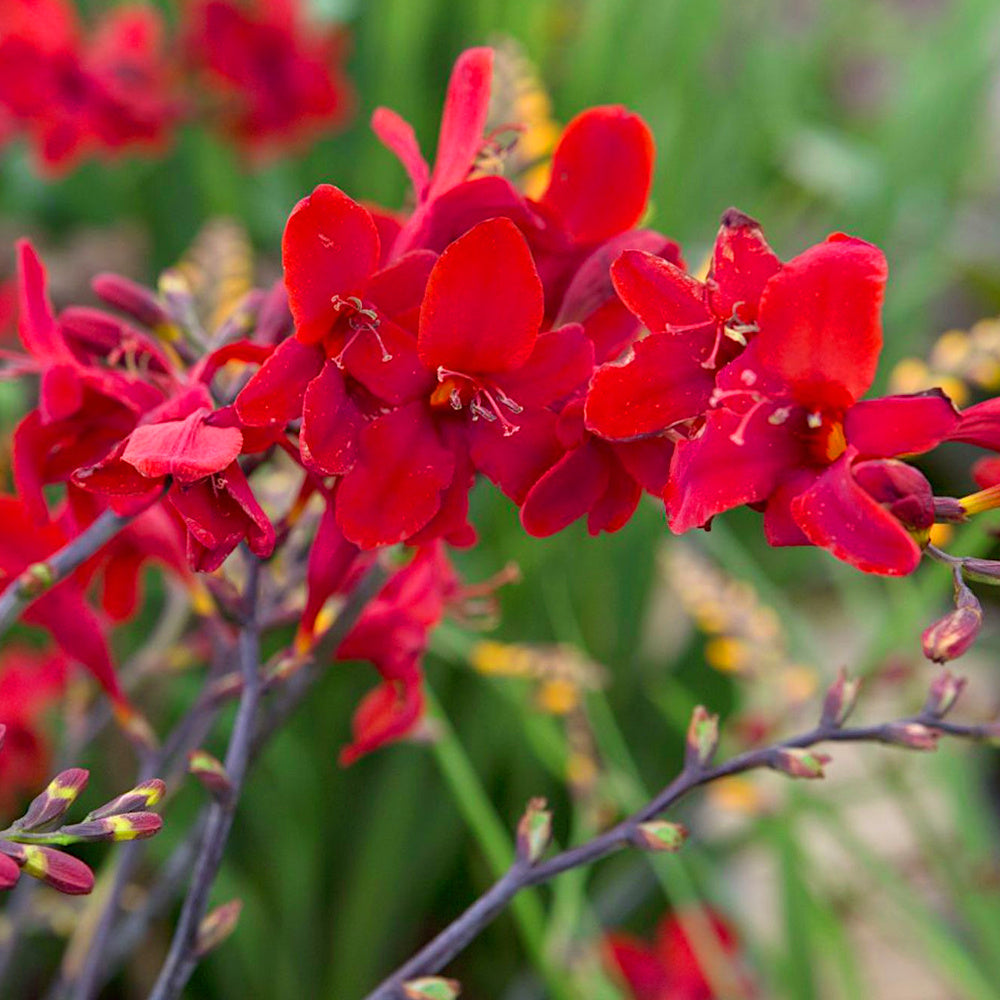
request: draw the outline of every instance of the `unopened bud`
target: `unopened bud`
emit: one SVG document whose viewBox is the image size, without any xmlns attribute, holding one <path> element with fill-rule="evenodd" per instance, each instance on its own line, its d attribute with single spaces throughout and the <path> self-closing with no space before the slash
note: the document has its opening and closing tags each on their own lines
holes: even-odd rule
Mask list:
<svg viewBox="0 0 1000 1000">
<path fill-rule="evenodd" d="M 152 330 L 169 323 L 169 318 L 156 294 L 151 290 L 123 276 L 111 273 L 101 273 L 92 279 L 91 286 L 96 294 L 103 300 L 140 321 L 145 326 Z"/>
<path fill-rule="evenodd" d="M 156 734 L 146 717 L 131 705 L 124 701 L 114 704 L 113 711 L 116 720 L 125 735 L 141 750 L 147 751 L 155 749 L 158 745 Z"/>
<path fill-rule="evenodd" d="M 955 676 L 945 669 L 932 683 L 923 710 L 923 714 L 938 718 L 942 718 L 948 714 L 966 686 L 967 679 Z"/>
<path fill-rule="evenodd" d="M 32 600 L 36 598 L 52 587 L 55 581 L 54 573 L 48 563 L 42 561 L 30 565 L 24 570 L 19 579 L 18 588 L 20 596 L 25 599 Z"/>
<path fill-rule="evenodd" d="M 966 579 L 993 585 L 1000 585 L 1000 561 L 982 559 L 971 557 L 965 557 L 962 561 L 962 570 Z"/>
<path fill-rule="evenodd" d="M 188 753 L 188 772 L 198 779 L 211 793 L 215 797 L 221 801 L 225 799 L 232 794 L 233 786 L 223 764 L 214 756 L 203 750 L 199 749 Z"/>
<path fill-rule="evenodd" d="M 52 779 L 46 789 L 33 800 L 23 817 L 15 824 L 18 829 L 29 831 L 41 830 L 59 819 L 70 807 L 87 784 L 89 771 L 78 768 L 64 771 Z"/>
<path fill-rule="evenodd" d="M 157 805 L 162 799 L 165 793 L 166 787 L 163 781 L 159 779 L 151 779 L 118 796 L 87 815 L 85 821 L 97 820 L 116 815 L 129 813 L 144 812 Z"/>
<path fill-rule="evenodd" d="M 776 748 L 769 756 L 767 762 L 768 766 L 793 778 L 810 779 L 824 778 L 824 767 L 831 759 L 829 755 L 798 748 Z"/>
<path fill-rule="evenodd" d="M 404 996 L 409 1000 L 455 1000 L 460 996 L 461 988 L 458 981 L 439 977 L 426 977 L 403 983 Z"/>
<path fill-rule="evenodd" d="M 648 821 L 637 826 L 635 834 L 631 839 L 635 846 L 648 850 L 659 852 L 676 852 L 682 847 L 688 837 L 688 831 L 682 824 L 665 821 Z"/>
<path fill-rule="evenodd" d="M 933 497 L 935 521 L 949 523 L 961 523 L 967 520 L 966 512 L 958 499 L 950 497 Z"/>
<path fill-rule="evenodd" d="M 845 669 L 841 668 L 835 681 L 828 690 L 824 700 L 821 721 L 821 725 L 825 728 L 840 728 L 851 714 L 855 706 L 861 681 L 856 678 L 849 678 Z"/>
<path fill-rule="evenodd" d="M 687 733 L 685 761 L 687 768 L 699 768 L 707 766 L 711 761 L 718 745 L 719 735 L 718 716 L 709 714 L 705 708 L 699 705 L 694 709 Z"/>
<path fill-rule="evenodd" d="M 920 723 L 894 723 L 885 727 L 883 738 L 888 743 L 913 749 L 931 751 L 936 749 L 940 733 Z"/>
<path fill-rule="evenodd" d="M 975 493 L 959 499 L 958 503 L 966 515 L 970 516 L 996 509 L 1000 504 L 1000 483 L 986 488 Z"/>
<path fill-rule="evenodd" d="M 194 947 L 195 955 L 200 959 L 223 943 L 236 929 L 242 910 L 242 900 L 234 899 L 215 908 L 204 917 L 199 926 Z"/>
<path fill-rule="evenodd" d="M 516 838 L 518 858 L 533 864 L 541 858 L 550 843 L 552 834 L 552 815 L 547 806 L 547 801 L 543 798 L 532 798 L 518 825 Z"/>
<path fill-rule="evenodd" d="M 44 882 L 63 894 L 76 895 L 88 894 L 92 891 L 94 883 L 94 874 L 88 866 L 74 857 L 51 847 L 34 845 L 21 845 L 23 849 L 23 861 L 20 862 L 25 873 Z"/>
<path fill-rule="evenodd" d="M 973 597 L 971 601 L 967 600 L 952 611 L 930 625 L 922 634 L 922 646 L 925 657 L 935 662 L 942 663 L 956 659 L 965 653 L 973 644 L 981 629 L 983 617 L 982 608 L 978 601 Z"/>
<path fill-rule="evenodd" d="M 150 838 L 162 829 L 162 819 L 158 814 L 149 812 L 132 812 L 65 826 L 59 832 L 61 843 L 111 841 L 119 842 Z"/>
<path fill-rule="evenodd" d="M 4 890 L 9 889 L 17 883 L 20 875 L 20 868 L 16 862 L 5 854 L 0 853 L 0 890 Z"/>
</svg>

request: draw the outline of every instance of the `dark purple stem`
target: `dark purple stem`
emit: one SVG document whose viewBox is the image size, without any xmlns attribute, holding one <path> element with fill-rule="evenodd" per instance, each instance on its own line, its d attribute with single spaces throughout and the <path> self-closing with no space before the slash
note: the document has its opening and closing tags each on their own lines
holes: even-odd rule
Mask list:
<svg viewBox="0 0 1000 1000">
<path fill-rule="evenodd" d="M 364 1000 L 404 1000 L 404 983 L 412 979 L 437 973 L 469 944 L 505 907 L 508 902 L 522 889 L 545 882 L 566 871 L 592 863 L 634 842 L 640 825 L 658 816 L 694 789 L 719 779 L 763 767 L 774 767 L 775 752 L 784 749 L 806 749 L 824 742 L 878 742 L 894 746 L 904 745 L 898 735 L 899 726 L 918 724 L 936 732 L 964 738 L 981 739 L 996 736 L 995 726 L 966 726 L 946 722 L 924 712 L 897 722 L 863 727 L 839 728 L 832 724 L 823 724 L 806 733 L 766 747 L 745 752 L 715 767 L 689 766 L 644 807 L 613 827 L 584 844 L 565 850 L 544 861 L 530 865 L 521 860 L 516 861 L 504 876 L 443 931 L 367 996 Z"/>
</svg>

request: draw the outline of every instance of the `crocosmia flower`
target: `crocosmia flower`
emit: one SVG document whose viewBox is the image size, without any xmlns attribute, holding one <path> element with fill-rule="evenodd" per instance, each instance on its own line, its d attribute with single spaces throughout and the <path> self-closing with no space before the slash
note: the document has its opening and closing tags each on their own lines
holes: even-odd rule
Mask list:
<svg viewBox="0 0 1000 1000">
<path fill-rule="evenodd" d="M 320 131 L 342 124 L 354 103 L 351 90 L 340 66 L 343 58 L 344 38 L 341 31 L 309 23 L 301 0 L 195 0 L 188 7 L 186 35 L 191 58 L 220 103 L 224 130 L 256 158 L 272 154 L 290 143 L 296 143 Z"/>
</svg>

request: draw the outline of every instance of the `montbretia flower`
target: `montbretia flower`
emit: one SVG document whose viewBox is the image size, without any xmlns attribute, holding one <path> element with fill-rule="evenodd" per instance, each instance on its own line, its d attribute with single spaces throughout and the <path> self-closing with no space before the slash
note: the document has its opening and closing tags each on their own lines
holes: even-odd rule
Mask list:
<svg viewBox="0 0 1000 1000">
<path fill-rule="evenodd" d="M 710 1000 L 714 995 L 713 986 L 688 938 L 684 923 L 678 915 L 670 915 L 660 922 L 653 944 L 648 944 L 630 935 L 619 933 L 611 934 L 604 940 L 609 967 L 624 980 L 631 1000 Z M 738 944 L 734 931 L 719 914 L 703 910 L 699 916 L 715 940 L 715 949 L 721 949 L 726 959 L 727 976 L 731 978 L 735 974 L 739 976 L 739 996 L 754 994 L 741 971 L 736 967 Z"/>
<path fill-rule="evenodd" d="M 345 48 L 343 31 L 307 23 L 305 4 L 297 0 L 251 0 L 242 4 L 231 0 L 194 0 L 187 8 L 186 40 L 190 56 L 208 88 L 219 97 L 222 128 L 257 160 L 326 129 L 342 125 L 354 104 L 351 88 L 341 68 Z"/>
<path fill-rule="evenodd" d="M 527 242 L 513 223 L 500 217 L 479 224 L 448 247 L 431 270 L 420 311 L 416 355 L 432 381 L 420 396 L 371 422 L 360 436 L 358 465 L 338 485 L 337 519 L 347 537 L 363 547 L 395 543 L 422 531 L 439 513 L 447 515 L 447 524 L 434 526 L 443 536 L 462 527 L 474 469 L 482 472 L 518 503 L 556 456 L 555 417 L 546 407 L 576 390 L 592 371 L 592 348 L 579 325 L 542 333 L 543 291 Z M 378 506 L 370 504 L 372 494 L 384 498 Z"/>
<path fill-rule="evenodd" d="M 626 250 L 611 266 L 612 281 L 621 300 L 650 333 L 634 344 L 628 357 L 603 365 L 595 372 L 586 403 L 587 429 L 608 440 L 630 440 L 660 433 L 699 416 L 709 407 L 717 371 L 738 355 L 757 331 L 758 304 L 767 282 L 780 270 L 782 264 L 767 244 L 756 221 L 732 209 L 725 214 L 716 240 L 709 277 L 701 283 L 673 261 L 641 250 Z"/>
<path fill-rule="evenodd" d="M 760 297 L 754 341 L 719 373 L 701 428 L 677 444 L 665 502 L 673 531 L 704 525 L 715 515 L 738 505 L 766 503 L 765 530 L 771 545 L 816 544 L 864 571 L 897 575 L 913 571 L 922 551 L 908 529 L 875 495 L 884 485 L 879 477 L 874 494 L 865 488 L 866 462 L 930 450 L 953 430 L 959 418 L 951 401 L 940 391 L 859 401 L 873 380 L 882 342 L 881 307 L 887 268 L 881 251 L 864 241 L 837 234 L 788 262 L 767 282 Z"/>
<path fill-rule="evenodd" d="M 357 437 L 365 423 L 367 412 L 406 401 L 428 388 L 433 380 L 417 361 L 414 327 L 435 254 L 418 250 L 380 270 L 380 237 L 371 213 L 335 187 L 322 184 L 294 208 L 284 231 L 282 252 L 288 298 L 296 334 L 281 343 L 239 395 L 235 406 L 241 420 L 251 426 L 282 426 L 301 417 L 300 445 L 305 464 L 323 475 L 343 474 L 351 470 L 357 457 Z"/>
</svg>

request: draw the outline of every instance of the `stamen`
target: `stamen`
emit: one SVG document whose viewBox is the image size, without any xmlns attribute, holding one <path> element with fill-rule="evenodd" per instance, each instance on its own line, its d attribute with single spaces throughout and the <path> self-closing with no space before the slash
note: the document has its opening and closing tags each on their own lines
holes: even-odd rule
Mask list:
<svg viewBox="0 0 1000 1000">
<path fill-rule="evenodd" d="M 822 426 L 823 420 L 822 412 L 812 412 L 807 415 L 807 424 L 810 429 L 817 429 Z"/>
<path fill-rule="evenodd" d="M 780 407 L 773 412 L 768 418 L 768 422 L 772 425 L 777 426 L 786 422 L 791 413 L 791 408 L 786 406 L 787 407 Z"/>
<path fill-rule="evenodd" d="M 744 433 L 750 421 L 757 411 L 769 401 L 760 397 L 743 415 L 736 429 L 730 436 L 730 440 L 739 447 L 745 444 L 745 440 Z"/>
<path fill-rule="evenodd" d="M 701 367 L 710 370 L 714 370 L 717 366 L 718 356 L 721 346 L 723 334 L 723 328 L 717 327 L 714 343 L 711 351 L 708 357 L 701 363 Z"/>
</svg>

